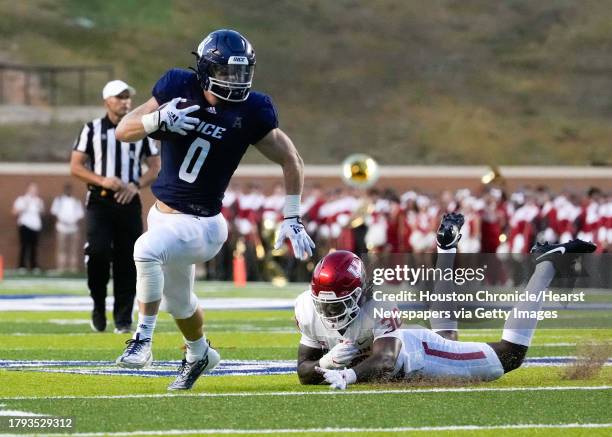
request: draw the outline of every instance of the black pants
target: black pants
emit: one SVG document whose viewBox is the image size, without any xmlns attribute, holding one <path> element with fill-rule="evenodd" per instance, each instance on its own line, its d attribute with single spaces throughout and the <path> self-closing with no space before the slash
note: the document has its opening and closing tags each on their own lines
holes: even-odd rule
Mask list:
<svg viewBox="0 0 612 437">
<path fill-rule="evenodd" d="M 37 259 L 37 250 L 39 231 L 35 231 L 25 226 L 19 226 L 20 249 L 19 264 L 19 268 L 26 268 L 26 260 L 29 261 L 29 268 L 31 269 L 38 268 Z"/>
<path fill-rule="evenodd" d="M 130 204 L 120 205 L 111 200 L 103 199 L 91 193 L 87 207 L 86 221 L 87 225 L 87 241 L 85 248 L 89 290 L 94 303 L 94 309 L 104 310 L 107 293 L 107 286 L 110 276 L 110 268 L 112 263 L 113 275 L 114 303 L 113 316 L 116 326 L 123 326 L 132 324 L 132 312 L 136 290 L 136 272 L 133 256 L 134 244 L 143 231 L 141 215 L 142 209 L 140 200 L 137 196 Z"/>
</svg>

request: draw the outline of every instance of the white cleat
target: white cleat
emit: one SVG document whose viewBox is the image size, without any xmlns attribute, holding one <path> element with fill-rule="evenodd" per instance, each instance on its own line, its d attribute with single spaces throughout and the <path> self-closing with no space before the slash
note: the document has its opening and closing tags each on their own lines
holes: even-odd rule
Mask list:
<svg viewBox="0 0 612 437">
<path fill-rule="evenodd" d="M 140 334 L 136 334 L 136 338 L 130 339 L 126 341 L 127 347 L 121 356 L 117 358 L 116 363 L 119 367 L 134 369 L 140 369 L 151 365 L 153 360 L 152 351 L 151 339 L 139 339 Z"/>
</svg>

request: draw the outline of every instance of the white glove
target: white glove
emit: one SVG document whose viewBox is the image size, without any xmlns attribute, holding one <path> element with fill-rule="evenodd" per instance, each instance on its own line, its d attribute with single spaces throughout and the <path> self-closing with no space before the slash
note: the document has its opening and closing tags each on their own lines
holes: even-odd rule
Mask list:
<svg viewBox="0 0 612 437">
<path fill-rule="evenodd" d="M 351 363 L 360 353 L 359 349 L 355 347 L 352 343 L 340 343 L 335 346 L 319 360 L 319 367 L 326 369 L 339 369 L 348 367 Z"/>
<path fill-rule="evenodd" d="M 330 389 L 345 390 L 349 384 L 355 383 L 357 379 L 355 372 L 351 369 L 339 370 L 331 370 L 323 369 L 319 367 L 315 367 L 315 370 L 323 376 L 326 382 L 330 384 Z"/>
<path fill-rule="evenodd" d="M 284 219 L 281 225 L 276 242 L 275 241 L 274 249 L 280 249 L 286 237 L 290 240 L 295 257 L 301 260 L 304 260 L 313 255 L 313 250 L 315 246 L 314 242 L 306 232 L 302 223 L 301 222 L 299 217 L 290 217 Z"/>
<path fill-rule="evenodd" d="M 186 135 L 188 131 L 193 130 L 201 121 L 197 118 L 187 116 L 191 113 L 200 109 L 200 105 L 194 105 L 181 109 L 176 108 L 179 102 L 187 102 L 185 98 L 176 97 L 162 106 L 156 111 L 150 114 L 146 114 L 141 118 L 145 131 L 149 134 L 157 130 L 177 133 L 181 135 Z"/>
</svg>

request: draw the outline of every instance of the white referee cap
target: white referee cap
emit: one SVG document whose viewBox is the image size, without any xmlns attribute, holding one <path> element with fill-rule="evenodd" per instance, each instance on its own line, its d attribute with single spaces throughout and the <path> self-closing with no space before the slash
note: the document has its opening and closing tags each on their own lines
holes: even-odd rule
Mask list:
<svg viewBox="0 0 612 437">
<path fill-rule="evenodd" d="M 131 96 L 135 94 L 135 89 L 123 81 L 119 80 L 114 80 L 109 82 L 105 85 L 103 89 L 102 94 L 103 99 L 106 99 L 110 97 L 116 96 L 120 94 L 126 90 L 128 90 Z"/>
</svg>

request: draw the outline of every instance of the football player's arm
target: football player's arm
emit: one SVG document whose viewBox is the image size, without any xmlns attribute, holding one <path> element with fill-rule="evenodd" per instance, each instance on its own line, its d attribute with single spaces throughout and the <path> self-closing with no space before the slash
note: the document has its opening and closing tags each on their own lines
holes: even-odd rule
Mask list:
<svg viewBox="0 0 612 437">
<path fill-rule="evenodd" d="M 136 108 L 125 116 L 122 119 L 116 128 L 115 134 L 117 140 L 124 142 L 134 142 L 142 139 L 148 135 L 142 120 L 142 116 L 148 114 L 152 113 L 158 109 L 159 105 L 155 97 L 151 97 L 148 101 Z"/>
<path fill-rule="evenodd" d="M 323 382 L 323 376 L 314 369 L 319 366 L 319 359 L 324 355 L 324 351 L 321 349 L 312 348 L 301 343 L 300 342 L 298 350 L 298 359 L 297 372 L 301 384 L 319 384 Z"/>
<path fill-rule="evenodd" d="M 352 368 L 356 375 L 358 382 L 383 379 L 391 377 L 395 368 L 395 364 L 401 350 L 401 341 L 395 337 L 380 337 L 373 342 L 372 353 L 369 357 Z"/>
<path fill-rule="evenodd" d="M 312 255 L 315 244 L 306 232 L 300 218 L 300 206 L 303 183 L 303 161 L 291 140 L 280 128 L 273 128 L 255 146 L 267 158 L 281 166 L 283 171 L 286 194 L 285 204 L 283 210 L 284 219 L 281 225 L 274 247 L 276 249 L 280 248 L 286 239 L 290 240 L 295 257 L 301 260 L 305 260 Z"/>
<path fill-rule="evenodd" d="M 304 178 L 303 175 L 303 161 L 291 139 L 279 128 L 274 128 L 254 146 L 267 158 L 273 162 L 278 164 L 282 167 L 284 178 L 286 195 L 300 195 L 302 192 Z"/>
<path fill-rule="evenodd" d="M 148 169 L 141 177 L 139 181 L 140 188 L 146 187 L 150 185 L 154 182 L 157 177 L 161 167 L 161 160 L 160 155 L 152 155 L 147 157 L 146 157 L 145 161 L 147 165 Z"/>
<path fill-rule="evenodd" d="M 71 155 L 70 165 L 71 175 L 89 184 L 96 185 L 114 191 L 118 191 L 122 189 L 124 185 L 120 179 L 116 177 L 105 177 L 95 173 L 86 167 L 86 164 L 89 158 L 87 154 L 79 151 L 74 150 Z"/>
</svg>

